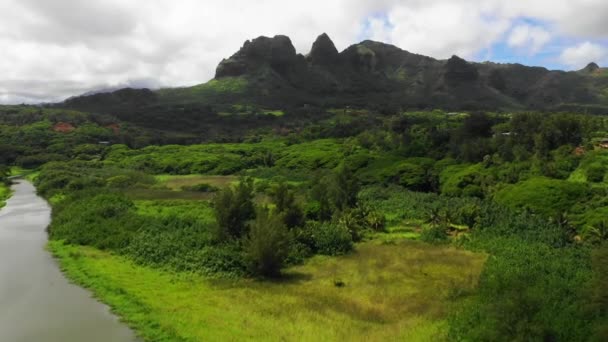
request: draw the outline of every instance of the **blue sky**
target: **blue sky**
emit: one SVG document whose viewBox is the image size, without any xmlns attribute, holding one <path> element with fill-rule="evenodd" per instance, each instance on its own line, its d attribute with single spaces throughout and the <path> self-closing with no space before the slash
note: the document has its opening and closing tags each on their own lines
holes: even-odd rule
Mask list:
<svg viewBox="0 0 608 342">
<path fill-rule="evenodd" d="M 549 69 L 574 70 L 584 67 L 587 63 L 594 62 L 598 63 L 607 62 L 608 53 L 604 53 L 602 57 L 598 58 L 592 55 L 574 60 L 570 64 L 565 61 L 562 54 L 566 49 L 588 43 L 599 46 L 608 52 L 608 41 L 605 39 L 598 39 L 586 37 L 570 37 L 556 33 L 556 29 L 549 24 L 532 18 L 522 18 L 514 22 L 514 27 L 521 25 L 540 28 L 551 35 L 547 42 L 538 50 L 531 49 L 525 46 L 521 47 L 516 47 L 509 44 L 509 34 L 505 35 L 490 46 L 479 51 L 472 59 L 476 61 L 484 61 L 488 60 L 501 63 L 518 63 L 531 66 L 542 66 Z"/>
<path fill-rule="evenodd" d="M 386 12 L 371 13 L 366 19 L 358 38 L 379 40 L 391 43 L 411 52 L 424 54 L 437 58 L 447 58 L 453 54 L 478 62 L 489 61 L 501 63 L 517 63 L 533 66 L 541 66 L 550 69 L 577 70 L 592 62 L 608 66 L 608 38 L 602 38 L 602 32 L 608 34 L 608 25 L 601 21 L 595 25 L 571 26 L 575 20 L 584 21 L 590 16 L 582 16 L 575 12 L 570 16 L 563 10 L 553 14 L 540 12 L 539 16 L 533 16 L 538 12 L 531 10 L 528 14 L 525 9 L 510 14 L 499 11 L 486 11 L 467 8 L 467 3 L 459 7 L 438 0 L 435 5 L 429 5 L 430 11 L 422 6 L 413 9 L 405 5 L 401 10 L 394 6 Z M 608 10 L 607 6 L 598 1 L 598 11 Z M 562 25 L 565 20 L 569 22 L 567 26 Z M 413 40 L 407 36 L 420 37 Z M 448 10 L 441 10 L 441 4 Z M 420 17 L 428 16 L 428 20 Z"/>
</svg>

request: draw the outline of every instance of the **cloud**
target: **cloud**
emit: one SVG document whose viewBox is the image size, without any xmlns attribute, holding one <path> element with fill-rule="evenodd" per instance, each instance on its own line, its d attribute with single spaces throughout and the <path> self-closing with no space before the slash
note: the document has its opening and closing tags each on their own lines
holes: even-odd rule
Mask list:
<svg viewBox="0 0 608 342">
<path fill-rule="evenodd" d="M 507 41 L 507 44 L 511 47 L 521 50 L 525 50 L 529 54 L 533 55 L 540 51 L 551 39 L 551 34 L 542 27 L 523 24 L 514 27 L 511 32 Z"/>
<path fill-rule="evenodd" d="M 606 47 L 586 41 L 575 46 L 569 47 L 563 50 L 559 57 L 562 62 L 574 68 L 582 68 L 590 62 L 598 62 L 602 61 L 608 57 L 608 50 Z"/>
<path fill-rule="evenodd" d="M 51 38 L 51 34 L 62 34 L 72 37 L 89 37 L 93 36 L 114 37 L 129 33 L 135 29 L 134 15 L 129 12 L 129 8 L 119 1 L 111 0 L 102 1 L 96 0 L 79 1 L 65 0 L 22 0 L 18 2 L 33 16 L 37 17 L 37 22 L 29 27 L 30 34 L 37 36 L 44 35 Z M 59 39 L 68 37 L 55 37 Z"/>
<path fill-rule="evenodd" d="M 417 6 L 396 5 L 390 10 L 388 17 L 393 29 L 390 34 L 392 43 L 409 51 L 432 56 L 438 58 L 447 58 L 454 54 L 467 58 L 473 57 L 480 49 L 487 48 L 501 36 L 509 27 L 508 21 L 502 18 L 494 17 L 488 17 L 474 2 L 460 1 L 436 1 L 431 4 L 421 3 Z"/>
<path fill-rule="evenodd" d="M 291 37 L 298 52 L 307 54 L 314 40 L 321 32 L 327 32 L 340 50 L 362 39 L 386 41 L 409 51 L 444 59 L 454 54 L 473 59 L 482 52 L 502 43 L 517 52 L 537 53 L 563 40 L 576 44 L 588 41 L 605 48 L 608 31 L 603 14 L 608 13 L 608 2 L 603 0 L 533 0 L 525 1 L 475 0 L 312 0 L 303 3 L 280 0 L 179 0 L 86 0 L 0 0 L 0 102 L 56 100 L 96 88 L 109 88 L 125 84 L 132 84 L 132 80 L 146 80 L 145 85 L 181 86 L 198 84 L 210 80 L 219 61 L 235 52 L 247 40 L 262 35 L 286 34 Z M 564 61 L 558 51 L 552 60 Z M 563 65 L 570 67 L 574 58 L 569 58 Z"/>
</svg>

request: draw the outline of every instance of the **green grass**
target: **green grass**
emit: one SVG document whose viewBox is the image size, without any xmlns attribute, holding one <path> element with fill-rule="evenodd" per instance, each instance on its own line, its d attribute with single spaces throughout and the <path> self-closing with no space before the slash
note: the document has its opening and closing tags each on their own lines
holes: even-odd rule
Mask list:
<svg viewBox="0 0 608 342">
<path fill-rule="evenodd" d="M 590 167 L 597 166 L 601 166 L 608 167 L 608 151 L 600 149 L 596 150 L 588 151 L 583 158 L 576 170 L 571 173 L 568 179 L 569 181 L 583 183 L 587 182 L 587 172 Z M 589 183 L 594 186 L 599 187 L 606 186 L 606 181 L 598 183 Z"/>
<path fill-rule="evenodd" d="M 176 102 L 183 101 L 202 102 L 229 94 L 234 94 L 236 95 L 244 93 L 250 83 L 245 78 L 237 77 L 225 77 L 218 80 L 214 79 L 206 83 L 184 88 L 172 88 L 162 89 L 158 91 L 162 102 Z"/>
<path fill-rule="evenodd" d="M 129 188 L 124 191 L 125 195 L 132 200 L 202 200 L 209 200 L 213 198 L 214 194 L 212 193 L 207 193 L 191 191 L 175 191 L 168 189 L 157 189 L 135 188 Z"/>
<path fill-rule="evenodd" d="M 280 110 L 263 110 L 263 112 L 267 115 L 271 115 L 279 117 L 284 115 L 285 114 L 284 111 Z"/>
<path fill-rule="evenodd" d="M 219 188 L 228 186 L 238 181 L 238 177 L 234 176 L 201 175 L 158 175 L 154 178 L 161 184 L 172 190 L 181 190 L 185 186 L 191 186 L 203 183 L 206 183 Z"/>
<path fill-rule="evenodd" d="M 12 166 L 9 171 L 9 176 L 21 176 L 30 181 L 34 181 L 38 176 L 39 175 L 39 171 L 34 170 L 30 169 L 26 169 L 18 166 Z"/>
<path fill-rule="evenodd" d="M 171 200 L 150 201 L 148 200 L 137 200 L 135 202 L 138 213 L 145 216 L 158 217 L 176 216 L 182 218 L 188 218 L 190 217 L 207 224 L 213 224 L 215 221 L 212 208 L 210 203 L 206 201 Z"/>
<path fill-rule="evenodd" d="M 76 283 L 91 289 L 100 300 L 110 305 L 116 313 L 146 340 L 153 341 L 259 340 L 272 341 L 296 340 L 311 341 L 382 341 L 386 340 L 435 341 L 444 339 L 447 326 L 445 319 L 450 305 L 457 305 L 464 295 L 473 291 L 485 260 L 485 255 L 409 241 L 387 243 L 369 242 L 359 245 L 355 253 L 340 258 L 316 257 L 304 265 L 288 269 L 284 281 L 228 280 L 212 280 L 193 275 L 171 273 L 135 265 L 126 258 L 91 248 L 70 246 L 53 240 L 48 247 L 58 259 L 66 275 Z M 337 281 L 343 282 L 345 287 L 334 286 Z"/>
<path fill-rule="evenodd" d="M 0 183 L 0 208 L 4 207 L 6 204 L 6 200 L 10 197 L 11 193 L 11 191 L 9 187 L 2 183 Z"/>
</svg>

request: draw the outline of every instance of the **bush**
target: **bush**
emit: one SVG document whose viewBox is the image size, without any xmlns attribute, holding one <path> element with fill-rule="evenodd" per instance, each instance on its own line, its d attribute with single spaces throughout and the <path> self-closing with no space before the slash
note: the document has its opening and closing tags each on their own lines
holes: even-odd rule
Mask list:
<svg viewBox="0 0 608 342">
<path fill-rule="evenodd" d="M 290 242 L 289 235 L 280 215 L 272 215 L 267 210 L 263 209 L 257 213 L 256 221 L 252 226 L 244 245 L 246 259 L 251 273 L 258 276 L 273 277 L 279 276 L 284 265 L 289 252 Z"/>
<path fill-rule="evenodd" d="M 207 183 L 201 183 L 197 184 L 188 186 L 186 185 L 182 187 L 182 190 L 187 191 L 191 191 L 207 193 L 215 192 L 219 191 L 219 188 Z"/>
<path fill-rule="evenodd" d="M 133 203 L 122 195 L 111 193 L 102 193 L 91 191 L 67 199 L 53 211 L 53 219 L 49 231 L 51 239 L 64 240 L 69 243 L 92 246 L 102 249 L 110 249 L 117 250 L 128 246 L 136 231 L 141 227 L 146 225 L 147 221 L 133 212 Z"/>
<path fill-rule="evenodd" d="M 369 212 L 366 217 L 366 222 L 368 227 L 372 230 L 376 232 L 385 232 L 386 230 L 386 219 L 384 215 L 380 212 L 375 210 Z"/>
<path fill-rule="evenodd" d="M 326 222 L 325 223 L 309 222 L 307 229 L 311 230 L 313 240 L 315 249 L 319 254 L 330 255 L 341 255 L 350 252 L 353 248 L 353 243 L 352 236 L 348 229 L 344 225 L 334 224 Z"/>
<path fill-rule="evenodd" d="M 425 242 L 432 243 L 439 243 L 446 242 L 448 239 L 447 228 L 443 225 L 435 225 L 430 227 L 423 230 L 420 236 L 420 239 Z"/>
<path fill-rule="evenodd" d="M 46 153 L 42 154 L 39 154 L 27 156 L 22 156 L 17 158 L 16 164 L 24 168 L 29 169 L 33 169 L 38 167 L 48 162 L 53 161 L 64 161 L 68 159 L 65 155 L 54 153 Z"/>
<path fill-rule="evenodd" d="M 135 180 L 134 180 L 129 177 L 125 175 L 119 175 L 108 178 L 106 181 L 107 187 L 122 188 L 126 188 L 135 183 Z"/>
<path fill-rule="evenodd" d="M 602 182 L 606 173 L 606 169 L 604 166 L 600 165 L 592 165 L 587 169 L 586 173 L 587 179 L 590 182 L 599 183 L 597 182 Z"/>
</svg>

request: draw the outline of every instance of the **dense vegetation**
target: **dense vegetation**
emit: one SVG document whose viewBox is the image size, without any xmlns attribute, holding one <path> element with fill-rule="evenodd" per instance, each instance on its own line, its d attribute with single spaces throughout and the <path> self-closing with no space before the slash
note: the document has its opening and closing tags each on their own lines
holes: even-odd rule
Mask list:
<svg viewBox="0 0 608 342">
<path fill-rule="evenodd" d="M 36 189 L 53 204 L 53 220 L 48 232 L 58 254 L 81 245 L 104 251 L 138 267 L 176 274 L 191 274 L 208 279 L 278 278 L 289 283 L 292 271 L 323 255 L 347 258 L 376 243 L 390 246 L 411 238 L 443 248 L 451 246 L 489 255 L 475 286 L 454 287 L 446 297 L 453 305 L 448 312 L 444 338 L 451 340 L 605 340 L 608 325 L 605 266 L 608 226 L 607 179 L 608 151 L 598 146 L 608 133 L 605 117 L 578 114 L 516 113 L 375 112 L 362 109 L 324 110 L 281 132 L 270 126 L 256 125 L 246 131 L 247 140 L 186 145 L 166 144 L 148 146 L 151 131 L 140 129 L 116 132 L 94 115 L 58 110 L 11 107 L 0 110 L 0 146 L 4 164 L 40 168 Z M 82 125 L 68 132 L 53 130 L 54 124 L 82 117 Z M 335 289 L 350 285 L 341 279 L 333 279 Z M 287 109 L 277 122 L 294 114 Z"/>
<path fill-rule="evenodd" d="M 9 169 L 4 165 L 0 164 L 0 208 L 4 206 L 5 205 L 5 201 L 8 197 L 10 193 L 10 191 L 8 187 L 9 183 L 8 181 Z"/>
</svg>

